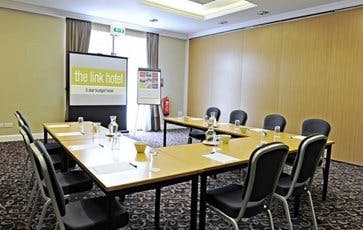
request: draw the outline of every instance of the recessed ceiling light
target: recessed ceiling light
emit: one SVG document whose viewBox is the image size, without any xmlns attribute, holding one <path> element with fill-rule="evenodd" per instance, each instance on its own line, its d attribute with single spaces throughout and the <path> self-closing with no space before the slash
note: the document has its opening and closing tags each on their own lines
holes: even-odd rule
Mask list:
<svg viewBox="0 0 363 230">
<path fill-rule="evenodd" d="M 158 22 L 158 19 L 154 18 L 150 19 L 149 18 L 149 22 Z"/>
<path fill-rule="evenodd" d="M 223 25 L 228 23 L 228 21 L 224 21 L 226 20 L 218 22 L 218 24 Z"/>
<path fill-rule="evenodd" d="M 265 10 L 261 10 L 256 13 L 259 15 L 265 15 L 269 13 L 269 11 Z"/>
<path fill-rule="evenodd" d="M 156 7 L 160 9 L 185 16 L 191 17 L 195 19 L 206 20 L 214 18 L 233 13 L 244 10 L 257 6 L 257 5 L 246 0 L 172 0 L 174 1 L 166 0 L 143 0 L 144 4 L 149 6 Z"/>
</svg>

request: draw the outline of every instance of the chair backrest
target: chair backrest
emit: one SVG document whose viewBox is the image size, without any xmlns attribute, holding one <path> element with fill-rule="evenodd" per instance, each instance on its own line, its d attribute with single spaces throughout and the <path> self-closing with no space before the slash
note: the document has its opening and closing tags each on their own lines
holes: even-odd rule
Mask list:
<svg viewBox="0 0 363 230">
<path fill-rule="evenodd" d="M 243 202 L 241 210 L 239 214 L 238 218 L 242 218 L 245 210 L 247 206 L 248 202 L 255 201 L 264 201 L 264 204 L 268 205 L 271 201 L 271 198 L 276 188 L 278 180 L 282 171 L 285 162 L 287 157 L 288 151 L 288 146 L 282 143 L 278 142 L 274 142 L 262 146 L 255 149 L 251 156 L 250 156 L 243 194 Z"/>
<path fill-rule="evenodd" d="M 19 126 L 27 126 L 30 131 L 30 127 L 29 124 L 24 117 L 19 111 L 16 111 L 15 114 L 16 117 L 18 122 Z"/>
<path fill-rule="evenodd" d="M 282 115 L 278 114 L 270 114 L 265 116 L 263 125 L 263 129 L 271 130 L 273 131 L 275 127 L 276 126 L 280 126 L 280 131 L 283 132 L 285 128 L 286 124 L 286 120 Z"/>
<path fill-rule="evenodd" d="M 239 120 L 241 125 L 245 125 L 248 117 L 246 112 L 242 110 L 235 110 L 231 112 L 230 115 L 229 119 L 229 123 L 234 124 L 236 120 Z"/>
<path fill-rule="evenodd" d="M 29 128 L 30 127 L 28 127 L 25 125 L 19 127 L 19 133 L 21 129 L 22 130 L 21 134 L 23 135 L 22 131 L 23 133 L 24 131 L 25 136 L 26 135 L 29 142 L 29 144 L 34 142 L 34 138 Z"/>
<path fill-rule="evenodd" d="M 51 159 L 49 155 L 42 142 L 36 141 L 31 144 L 31 148 L 34 154 L 34 158 L 37 163 L 38 167 L 40 167 L 40 173 L 44 179 L 47 191 L 52 201 L 56 214 L 59 213 L 61 217 L 65 215 L 65 205 L 64 194 L 61 186 L 57 178 L 55 170 Z"/>
<path fill-rule="evenodd" d="M 302 126 L 302 130 L 301 134 L 304 136 L 309 136 L 313 134 L 321 134 L 326 136 L 327 138 L 329 135 L 331 127 L 329 123 L 327 121 L 320 119 L 306 119 L 308 120 L 304 120 Z"/>
<path fill-rule="evenodd" d="M 25 145 L 25 147 L 28 152 L 28 155 L 31 150 L 30 149 L 30 144 L 34 142 L 33 136 L 30 134 L 29 136 L 28 133 L 26 130 L 28 128 L 24 126 L 19 126 L 19 132 L 23 138 Z"/>
<path fill-rule="evenodd" d="M 215 114 L 215 117 L 218 122 L 219 119 L 221 114 L 220 109 L 219 109 L 216 107 L 209 107 L 206 112 L 206 114 L 209 118 L 210 117 L 212 112 L 216 113 Z"/>
<path fill-rule="evenodd" d="M 320 134 L 315 134 L 309 136 L 302 141 L 299 146 L 297 155 L 296 156 L 292 170 L 291 177 L 292 183 L 289 191 L 287 195 L 288 197 L 293 191 L 293 189 L 297 183 L 301 184 L 305 184 L 306 187 L 309 187 L 312 181 L 315 172 L 326 145 L 327 141 L 327 136 Z"/>
</svg>

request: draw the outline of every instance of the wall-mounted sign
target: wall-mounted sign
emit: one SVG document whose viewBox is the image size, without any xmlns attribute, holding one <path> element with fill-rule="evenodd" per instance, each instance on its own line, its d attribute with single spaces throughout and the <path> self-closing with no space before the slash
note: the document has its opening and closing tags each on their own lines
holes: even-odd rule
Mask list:
<svg viewBox="0 0 363 230">
<path fill-rule="evenodd" d="M 118 36 L 124 36 L 126 33 L 126 28 L 121 26 L 111 25 L 110 27 L 110 31 L 111 35 Z"/>
</svg>

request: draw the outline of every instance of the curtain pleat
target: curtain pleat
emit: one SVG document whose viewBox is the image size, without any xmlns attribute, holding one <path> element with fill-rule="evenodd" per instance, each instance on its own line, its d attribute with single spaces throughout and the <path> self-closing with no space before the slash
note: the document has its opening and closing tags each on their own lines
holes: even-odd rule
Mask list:
<svg viewBox="0 0 363 230">
<path fill-rule="evenodd" d="M 68 18 L 66 18 L 66 51 L 80 52 L 87 53 L 89 48 L 90 38 L 91 33 L 92 23 L 88 21 L 84 21 Z M 67 96 L 66 99 L 66 103 L 65 120 L 68 121 L 69 119 L 69 100 Z M 66 78 L 66 89 L 69 90 L 68 88 L 69 84 L 69 80 L 70 79 Z M 68 54 L 66 57 L 68 58 Z M 67 61 L 68 64 L 68 60 Z"/>
<path fill-rule="evenodd" d="M 159 39 L 159 34 L 152 33 L 148 33 L 146 34 L 147 42 L 147 63 L 149 68 L 158 68 L 158 59 Z M 160 117 L 159 106 L 157 105 L 150 105 L 150 114 L 148 123 L 151 123 L 151 131 L 159 131 L 160 129 Z"/>
<path fill-rule="evenodd" d="M 91 22 L 87 21 L 82 21 L 74 19 L 68 18 L 66 18 L 66 47 L 67 51 L 80 52 L 88 52 L 89 45 L 90 41 L 91 29 L 92 25 Z"/>
</svg>

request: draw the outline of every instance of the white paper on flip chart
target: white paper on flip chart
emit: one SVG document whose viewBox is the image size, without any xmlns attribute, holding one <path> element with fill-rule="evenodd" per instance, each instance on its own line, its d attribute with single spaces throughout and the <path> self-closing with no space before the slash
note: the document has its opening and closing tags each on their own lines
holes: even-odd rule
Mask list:
<svg viewBox="0 0 363 230">
<path fill-rule="evenodd" d="M 82 133 L 80 132 L 64 132 L 62 133 L 56 133 L 57 136 L 75 136 L 82 135 Z"/>
<path fill-rule="evenodd" d="M 117 162 L 119 163 L 115 163 L 100 165 L 98 165 L 91 168 L 94 171 L 99 174 L 106 174 L 117 173 L 131 170 L 135 170 L 136 169 L 127 162 Z"/>
<path fill-rule="evenodd" d="M 223 163 L 227 163 L 237 161 L 239 161 L 239 159 L 232 157 L 221 153 L 215 152 L 217 153 L 210 153 L 203 155 L 203 156 L 216 161 Z"/>
<path fill-rule="evenodd" d="M 46 127 L 51 128 L 64 128 L 71 127 L 67 124 L 55 124 L 53 125 L 49 125 Z"/>
</svg>

